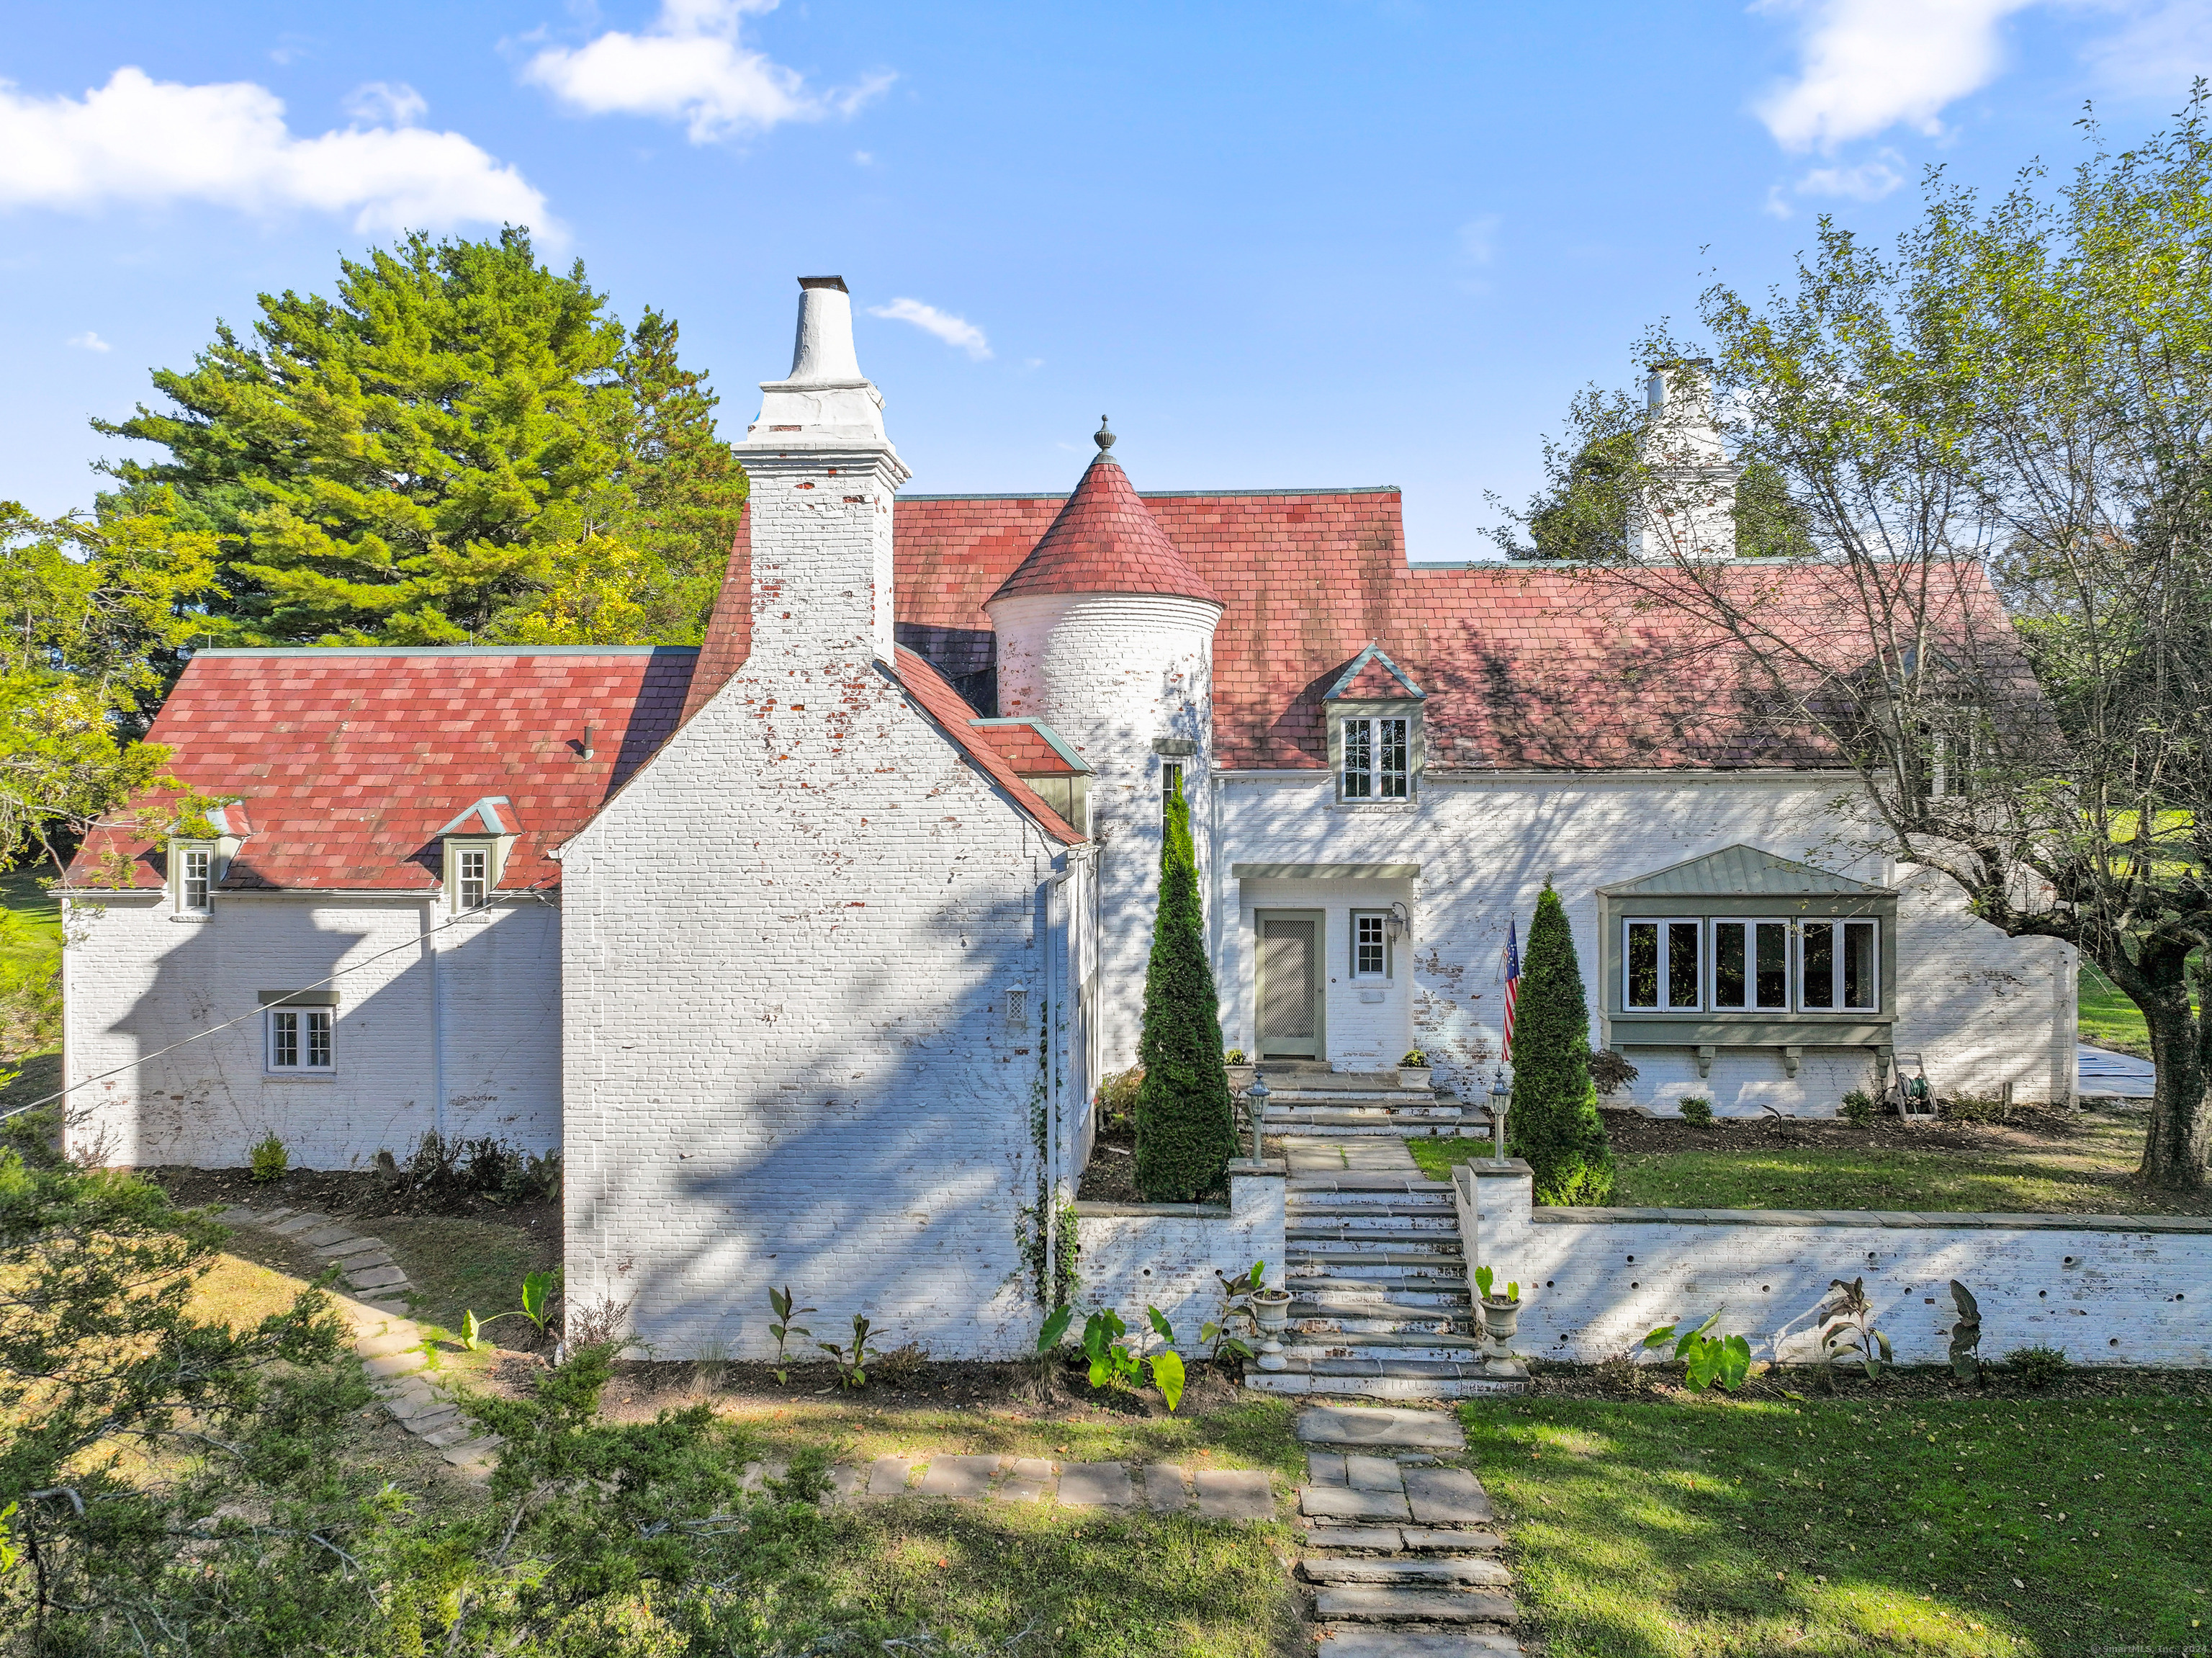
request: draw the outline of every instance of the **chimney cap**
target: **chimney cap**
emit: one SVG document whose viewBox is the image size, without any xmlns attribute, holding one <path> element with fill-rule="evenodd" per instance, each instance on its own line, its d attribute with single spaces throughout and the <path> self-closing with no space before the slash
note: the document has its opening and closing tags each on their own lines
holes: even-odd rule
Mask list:
<svg viewBox="0 0 2212 1658">
<path fill-rule="evenodd" d="M 801 289 L 830 288 L 840 292 L 850 292 L 842 276 L 823 276 L 801 277 L 798 279 Z"/>
</svg>

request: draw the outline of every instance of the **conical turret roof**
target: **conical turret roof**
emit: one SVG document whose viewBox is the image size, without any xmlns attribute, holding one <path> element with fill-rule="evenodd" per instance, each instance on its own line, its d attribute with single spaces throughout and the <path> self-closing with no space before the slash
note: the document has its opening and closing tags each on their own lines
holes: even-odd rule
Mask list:
<svg viewBox="0 0 2212 1658">
<path fill-rule="evenodd" d="M 1036 546 L 994 594 L 993 600 L 1019 595 L 1099 593 L 1154 594 L 1192 598 L 1222 605 L 1223 600 L 1180 553 L 1134 491 L 1121 467 L 1103 451 L 1090 465 L 1077 488 Z"/>
</svg>

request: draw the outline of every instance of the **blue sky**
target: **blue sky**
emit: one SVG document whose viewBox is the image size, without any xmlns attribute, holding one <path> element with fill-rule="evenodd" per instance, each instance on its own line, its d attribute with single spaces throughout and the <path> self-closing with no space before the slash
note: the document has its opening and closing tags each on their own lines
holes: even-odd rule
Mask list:
<svg viewBox="0 0 2212 1658">
<path fill-rule="evenodd" d="M 248 324 L 259 290 L 329 289 L 337 259 L 416 224 L 477 234 L 504 218 L 528 221 L 559 261 L 579 257 L 625 318 L 652 303 L 681 320 L 687 358 L 713 372 L 732 436 L 787 365 L 798 274 L 842 272 L 854 290 L 861 353 L 919 492 L 1066 488 L 1103 411 L 1140 489 L 1402 485 L 1414 558 L 1485 556 L 1486 491 L 1523 498 L 1575 387 L 1630 379 L 1629 343 L 1653 319 L 1687 320 L 1712 272 L 1751 289 L 1785 277 L 1820 211 L 1885 235 L 1911 216 L 1923 166 L 1996 189 L 2033 156 L 2070 166 L 2085 100 L 2121 141 L 2150 131 L 2212 64 L 2212 0 L 1761 0 L 1759 4 L 1528 4 L 1299 0 L 1267 5 L 888 5 L 858 0 L 517 0 L 338 6 L 9 2 L 0 8 L 1 493 L 48 513 L 90 502 L 93 459 L 118 448 L 85 425 L 147 398 L 149 368 L 186 365 L 221 318 Z"/>
</svg>

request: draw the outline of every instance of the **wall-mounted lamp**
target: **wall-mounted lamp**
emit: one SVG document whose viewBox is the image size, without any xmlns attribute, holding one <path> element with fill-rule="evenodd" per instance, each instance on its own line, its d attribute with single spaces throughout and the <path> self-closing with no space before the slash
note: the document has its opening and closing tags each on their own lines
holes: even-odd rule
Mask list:
<svg viewBox="0 0 2212 1658">
<path fill-rule="evenodd" d="M 1407 905 L 1401 901 L 1393 901 L 1385 919 L 1385 930 L 1389 940 L 1394 943 L 1407 936 L 1411 931 L 1410 914 Z"/>
</svg>

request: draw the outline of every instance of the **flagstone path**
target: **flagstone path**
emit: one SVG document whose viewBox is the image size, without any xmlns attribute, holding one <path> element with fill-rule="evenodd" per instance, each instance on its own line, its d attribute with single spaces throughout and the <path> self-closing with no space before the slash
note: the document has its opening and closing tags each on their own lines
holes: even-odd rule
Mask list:
<svg viewBox="0 0 2212 1658">
<path fill-rule="evenodd" d="M 1524 1652 L 1513 1631 L 1518 1618 L 1489 1498 L 1474 1475 L 1443 1461 L 1465 1454 L 1465 1437 L 1455 1418 L 1442 1412 L 1342 1406 L 1307 1409 L 1297 1417 L 1296 1434 L 1309 1447 L 1309 1482 L 1298 1492 L 1304 1545 L 1295 1575 L 1310 1590 L 1324 1658 L 1469 1658 Z"/>
<path fill-rule="evenodd" d="M 235 1205 L 216 1216 L 226 1225 L 264 1230 L 306 1247 L 339 1267 L 342 1280 L 362 1298 L 337 1294 L 332 1299 L 353 1336 L 355 1350 L 386 1411 L 470 1479 L 488 1478 L 500 1440 L 465 1419 L 429 1365 L 422 1331 L 408 1316 L 405 1276 L 383 1243 L 318 1211 L 277 1208 L 263 1211 Z"/>
</svg>

